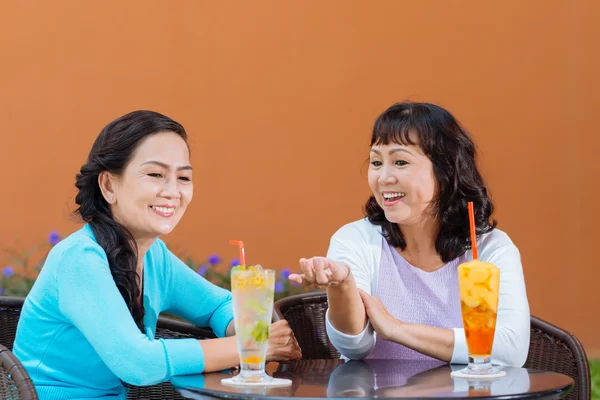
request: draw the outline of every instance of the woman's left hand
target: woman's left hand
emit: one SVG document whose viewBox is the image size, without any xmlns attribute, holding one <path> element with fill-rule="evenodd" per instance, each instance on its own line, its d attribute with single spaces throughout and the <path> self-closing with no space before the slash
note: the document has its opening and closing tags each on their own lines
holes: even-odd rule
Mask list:
<svg viewBox="0 0 600 400">
<path fill-rule="evenodd" d="M 370 322 L 378 336 L 385 340 L 393 340 L 394 337 L 397 337 L 397 333 L 401 326 L 402 322 L 392 316 L 382 303 L 381 300 L 374 296 L 370 295 L 359 288 L 359 293 L 363 302 L 368 317 Z"/>
<path fill-rule="evenodd" d="M 300 359 L 302 355 L 300 347 L 293 333 L 286 320 L 280 320 L 270 325 L 268 344 L 268 349 L 266 357 L 267 361 L 276 361 Z"/>
</svg>

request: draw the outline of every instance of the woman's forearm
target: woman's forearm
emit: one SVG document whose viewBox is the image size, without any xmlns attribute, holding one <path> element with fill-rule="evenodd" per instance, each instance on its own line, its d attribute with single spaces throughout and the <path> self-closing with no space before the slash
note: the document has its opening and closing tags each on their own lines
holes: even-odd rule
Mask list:
<svg viewBox="0 0 600 400">
<path fill-rule="evenodd" d="M 237 348 L 236 336 L 231 337 L 201 340 L 198 341 L 203 349 L 204 357 L 204 372 L 212 372 L 230 368 L 239 364 L 239 354 Z"/>
<path fill-rule="evenodd" d="M 364 305 L 358 292 L 354 278 L 351 274 L 340 286 L 327 287 L 327 293 L 329 305 L 329 319 L 334 328 L 343 333 L 350 335 L 356 335 L 363 331 L 367 323 L 367 316 Z"/>
<path fill-rule="evenodd" d="M 454 334 L 453 330 L 440 328 L 421 324 L 401 323 L 396 330 L 391 338 L 391 340 L 421 353 L 443 361 L 450 362 L 452 358 L 454 346 Z"/>
</svg>

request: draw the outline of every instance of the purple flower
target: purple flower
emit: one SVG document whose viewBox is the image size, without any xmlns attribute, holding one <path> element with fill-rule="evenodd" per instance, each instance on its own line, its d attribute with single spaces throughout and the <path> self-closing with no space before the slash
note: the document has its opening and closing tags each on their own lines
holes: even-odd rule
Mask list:
<svg viewBox="0 0 600 400">
<path fill-rule="evenodd" d="M 230 263 L 230 267 L 232 268 L 236 266 L 239 266 L 240 264 L 240 260 L 238 259 L 232 259 Z"/>
<path fill-rule="evenodd" d="M 286 268 L 281 271 L 281 276 L 282 278 L 287 280 L 288 279 L 291 272 L 289 269 Z"/>
<path fill-rule="evenodd" d="M 50 244 L 55 245 L 60 241 L 60 237 L 57 231 L 51 231 L 49 235 L 48 240 Z"/>
<path fill-rule="evenodd" d="M 284 284 L 282 282 L 278 281 L 275 282 L 275 288 L 274 286 L 275 293 L 279 293 L 283 292 L 284 288 Z"/>
<path fill-rule="evenodd" d="M 203 265 L 199 268 L 198 273 L 199 275 L 204 276 L 208 270 L 208 267 L 205 265 Z"/>
<path fill-rule="evenodd" d="M 14 274 L 14 271 L 12 267 L 8 266 L 7 266 L 3 268 L 2 272 L 4 276 L 9 277 Z"/>
<path fill-rule="evenodd" d="M 4 291 L 4 290 L 5 289 L 0 287 L 0 295 L 3 295 Z"/>
<path fill-rule="evenodd" d="M 290 281 L 293 286 L 300 286 L 300 284 L 294 281 Z"/>
<path fill-rule="evenodd" d="M 221 259 L 218 255 L 214 254 L 208 257 L 208 263 L 212 266 L 218 265 L 221 261 Z"/>
</svg>

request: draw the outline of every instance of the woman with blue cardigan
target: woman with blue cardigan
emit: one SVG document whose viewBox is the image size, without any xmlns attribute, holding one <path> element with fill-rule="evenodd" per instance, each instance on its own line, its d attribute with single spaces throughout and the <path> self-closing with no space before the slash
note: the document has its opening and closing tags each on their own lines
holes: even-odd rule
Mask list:
<svg viewBox="0 0 600 400">
<path fill-rule="evenodd" d="M 143 386 L 166 381 L 175 375 L 216 371 L 237 365 L 239 361 L 232 320 L 231 293 L 210 283 L 190 269 L 170 251 L 159 237 L 172 231 L 180 220 L 193 197 L 192 169 L 186 131 L 179 123 L 163 115 L 149 111 L 135 111 L 112 122 L 101 131 L 76 179 L 78 213 L 86 225 L 53 248 L 23 307 L 14 344 L 14 352 L 31 376 L 41 399 L 126 398 L 127 390 L 122 382 Z M 219 338 L 210 340 L 180 339 L 154 339 L 158 314 L 164 311 L 180 316 L 199 326 L 210 326 Z M 299 346 L 285 320 L 271 325 L 268 359 L 296 359 L 301 357 Z"/>
</svg>

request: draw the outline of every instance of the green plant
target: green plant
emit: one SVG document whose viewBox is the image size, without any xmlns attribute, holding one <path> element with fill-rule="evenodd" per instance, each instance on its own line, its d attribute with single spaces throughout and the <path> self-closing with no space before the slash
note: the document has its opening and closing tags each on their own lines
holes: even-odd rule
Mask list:
<svg viewBox="0 0 600 400">
<path fill-rule="evenodd" d="M 591 384 L 591 394 L 592 394 L 591 398 L 596 400 L 600 400 L 600 359 L 596 360 L 590 360 Z"/>
<path fill-rule="evenodd" d="M 41 244 L 36 245 L 31 248 L 26 250 L 21 249 L 3 248 L 8 265 L 0 270 L 0 295 L 13 296 L 26 296 L 31 289 L 42 267 L 51 248 L 60 241 L 60 236 L 56 231 L 52 231 L 49 235 L 47 241 Z"/>
</svg>

